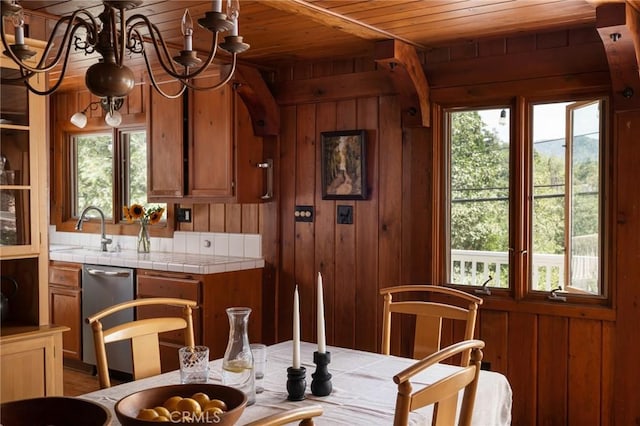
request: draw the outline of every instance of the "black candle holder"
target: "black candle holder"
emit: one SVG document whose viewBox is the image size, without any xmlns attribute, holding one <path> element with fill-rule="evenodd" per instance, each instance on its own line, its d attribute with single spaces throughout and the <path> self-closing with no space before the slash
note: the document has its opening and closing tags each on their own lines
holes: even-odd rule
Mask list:
<svg viewBox="0 0 640 426">
<path fill-rule="evenodd" d="M 287 382 L 286 386 L 288 393 L 288 400 L 295 401 L 300 401 L 305 399 L 306 381 L 306 369 L 303 367 L 298 368 L 290 367 L 287 370 Z"/>
<path fill-rule="evenodd" d="M 328 396 L 332 391 L 332 384 L 331 379 L 332 375 L 328 371 L 327 365 L 331 362 L 330 352 L 321 353 L 316 351 L 314 353 L 313 360 L 317 367 L 315 373 L 312 374 L 311 390 L 313 395 L 318 396 Z"/>
</svg>

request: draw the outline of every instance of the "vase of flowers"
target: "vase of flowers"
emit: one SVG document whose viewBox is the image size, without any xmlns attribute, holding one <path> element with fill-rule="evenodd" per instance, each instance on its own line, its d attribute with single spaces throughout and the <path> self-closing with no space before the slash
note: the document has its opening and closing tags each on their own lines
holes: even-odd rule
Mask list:
<svg viewBox="0 0 640 426">
<path fill-rule="evenodd" d="M 141 253 L 150 253 L 150 239 L 148 226 L 158 223 L 161 219 L 164 213 L 164 208 L 159 206 L 154 206 L 146 209 L 141 205 L 137 204 L 133 204 L 130 206 L 123 206 L 123 212 L 124 218 L 130 223 L 131 223 L 137 220 L 140 224 L 140 229 L 138 234 L 137 251 Z"/>
</svg>

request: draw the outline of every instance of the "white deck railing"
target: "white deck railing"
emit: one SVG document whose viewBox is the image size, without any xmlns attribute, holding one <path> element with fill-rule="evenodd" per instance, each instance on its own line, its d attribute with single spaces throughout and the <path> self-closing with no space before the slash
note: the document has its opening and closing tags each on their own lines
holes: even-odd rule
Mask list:
<svg viewBox="0 0 640 426">
<path fill-rule="evenodd" d="M 508 288 L 508 264 L 509 260 L 507 252 L 459 250 L 451 250 L 451 270 L 452 282 L 469 285 L 482 285 L 490 276 L 494 277 L 488 286 Z M 564 264 L 564 256 L 557 254 L 533 254 L 532 277 L 533 289 L 539 291 L 549 291 L 563 284 L 565 271 Z M 597 291 L 597 279 L 599 272 L 599 256 L 573 255 L 572 260 L 572 286 L 591 292 Z"/>
<path fill-rule="evenodd" d="M 508 252 L 456 250 L 451 250 L 451 273 L 454 282 L 469 285 L 482 285 L 491 275 L 493 279 L 489 286 L 494 287 L 508 288 Z M 533 254 L 532 280 L 534 289 L 540 291 L 549 291 L 564 282 L 564 256 L 556 254 Z M 594 256 L 573 256 L 574 280 L 584 277 L 592 277 L 597 276 L 598 257 Z"/>
</svg>

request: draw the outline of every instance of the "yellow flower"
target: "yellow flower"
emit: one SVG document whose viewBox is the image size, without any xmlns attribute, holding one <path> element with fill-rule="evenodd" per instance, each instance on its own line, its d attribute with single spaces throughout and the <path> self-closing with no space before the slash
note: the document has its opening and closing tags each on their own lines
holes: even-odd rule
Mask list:
<svg viewBox="0 0 640 426">
<path fill-rule="evenodd" d="M 129 209 L 129 211 L 133 219 L 138 219 L 142 218 L 145 214 L 145 210 L 142 205 L 136 204 L 132 204 Z"/>
<path fill-rule="evenodd" d="M 164 208 L 159 206 L 155 206 L 145 209 L 142 205 L 138 204 L 132 204 L 129 206 L 123 206 L 123 217 L 130 223 L 137 219 L 142 224 L 156 224 L 161 220 L 165 210 Z"/>
<path fill-rule="evenodd" d="M 133 222 L 133 218 L 130 213 L 129 209 L 127 206 L 123 206 L 123 215 L 126 220 L 130 223 Z"/>
<path fill-rule="evenodd" d="M 158 223 L 161 219 L 164 212 L 164 208 L 160 208 L 157 210 L 155 210 L 149 213 L 149 222 L 150 224 L 154 224 Z"/>
</svg>

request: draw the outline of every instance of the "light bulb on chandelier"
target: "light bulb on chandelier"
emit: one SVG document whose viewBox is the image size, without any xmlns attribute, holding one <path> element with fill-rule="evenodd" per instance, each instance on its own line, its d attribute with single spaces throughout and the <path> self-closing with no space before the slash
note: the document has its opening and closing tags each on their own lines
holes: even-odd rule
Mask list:
<svg viewBox="0 0 640 426">
<path fill-rule="evenodd" d="M 20 67 L 21 75 L 17 80 L 21 80 L 34 94 L 49 95 L 58 89 L 65 76 L 68 60 L 72 50 L 88 53 L 98 52 L 102 57 L 98 62 L 91 65 L 85 73 L 85 84 L 92 94 L 100 98 L 121 98 L 127 96 L 135 85 L 134 73 L 124 62 L 125 57 L 138 54 L 143 56 L 149 79 L 156 90 L 166 98 L 175 98 L 181 95 L 187 87 L 197 90 L 216 90 L 227 84 L 235 72 L 237 56 L 249 48 L 238 31 L 239 0 L 227 0 L 226 13 L 222 13 L 222 0 L 214 0 L 210 11 L 197 21 L 200 26 L 211 33 L 211 43 L 205 61 L 199 59 L 193 47 L 194 26 L 189 11 L 185 10 L 181 24 L 184 39 L 183 48 L 178 55 L 172 57 L 159 29 L 146 15 L 139 13 L 126 17 L 124 12 L 134 9 L 142 4 L 142 0 L 103 0 L 104 10 L 96 18 L 84 7 L 60 18 L 55 24 L 40 60 L 35 64 L 26 60 L 36 54 L 25 45 L 23 9 L 16 1 L 2 0 L 1 36 L 6 55 Z M 212 64 L 217 52 L 217 46 L 231 54 L 231 66 L 227 74 L 213 86 L 196 86 L 192 80 Z M 176 93 L 167 93 L 158 86 L 151 62 L 151 58 L 155 58 L 163 72 L 182 84 Z M 58 79 L 46 90 L 38 90 L 29 83 L 30 78 L 52 70 L 63 63 Z M 14 44 L 9 44 L 4 32 L 5 16 L 10 17 L 14 27 Z M 224 37 L 224 42 L 218 44 L 219 34 L 229 30 L 231 34 Z M 116 114 L 111 112 L 108 121 L 115 123 L 118 119 Z M 147 45 L 152 46 L 153 53 L 147 52 Z"/>
<path fill-rule="evenodd" d="M 101 105 L 105 115 L 105 123 L 111 127 L 118 127 L 122 122 L 122 115 L 118 110 L 122 107 L 124 100 L 123 98 L 102 98 L 98 101 L 91 102 L 84 110 L 74 113 L 70 119 L 70 122 L 78 128 L 82 128 L 86 127 L 88 120 L 86 113 L 89 111 L 94 111 Z"/>
</svg>

